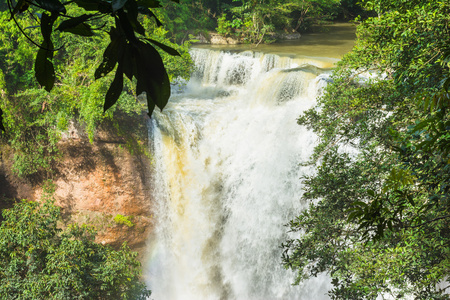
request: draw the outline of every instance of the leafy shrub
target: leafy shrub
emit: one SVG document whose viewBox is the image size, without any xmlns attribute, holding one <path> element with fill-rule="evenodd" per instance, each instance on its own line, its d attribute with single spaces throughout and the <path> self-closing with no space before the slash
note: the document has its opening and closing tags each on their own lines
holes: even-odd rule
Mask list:
<svg viewBox="0 0 450 300">
<path fill-rule="evenodd" d="M 118 214 L 114 217 L 114 221 L 118 224 L 121 225 L 125 225 L 131 228 L 131 226 L 132 228 L 135 224 L 131 221 L 133 217 L 131 216 L 124 216 L 120 214 Z"/>
<path fill-rule="evenodd" d="M 95 231 L 87 226 L 72 225 L 64 230 L 59 229 L 57 225 L 61 218 L 60 208 L 54 205 L 51 199 L 46 199 L 42 203 L 32 202 L 24 200 L 8 210 L 3 211 L 4 220 L 0 226 L 0 299 L 146 299 L 151 293 L 139 279 L 140 275 L 140 264 L 136 258 L 137 254 L 131 251 L 124 243 L 119 251 L 113 250 L 110 246 L 94 243 Z"/>
</svg>

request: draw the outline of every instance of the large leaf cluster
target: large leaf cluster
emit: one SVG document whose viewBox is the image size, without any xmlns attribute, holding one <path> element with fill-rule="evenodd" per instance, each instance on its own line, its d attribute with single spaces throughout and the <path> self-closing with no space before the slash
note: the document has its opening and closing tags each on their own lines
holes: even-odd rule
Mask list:
<svg viewBox="0 0 450 300">
<path fill-rule="evenodd" d="M 308 31 L 312 26 L 322 22 L 330 21 L 336 18 L 341 7 L 341 1 L 329 0 L 299 0 L 281 1 L 277 0 L 255 1 L 235 1 L 231 4 L 224 3 L 222 13 L 218 20 L 217 32 L 226 35 L 233 35 L 240 38 L 245 42 L 258 44 L 263 41 L 268 42 L 275 40 L 270 38 L 278 31 L 291 32 L 301 32 Z"/>
<path fill-rule="evenodd" d="M 105 111 L 116 103 L 124 87 L 123 78 L 124 73 L 131 81 L 135 77 L 137 84 L 136 93 L 140 94 L 146 91 L 149 114 L 150 115 L 155 107 L 164 108 L 170 96 L 170 82 L 159 52 L 154 48 L 156 46 L 172 55 L 180 55 L 176 50 L 159 42 L 146 37 L 147 32 L 139 20 L 139 15 L 145 15 L 154 19 L 158 26 L 162 25 L 151 9 L 160 7 L 159 1 L 127 0 L 119 0 L 105 1 L 101 0 L 89 1 L 80 0 L 63 3 L 58 0 L 46 0 L 32 1 L 20 0 L 16 2 L 8 0 L 11 17 L 26 37 L 39 47 L 34 64 L 35 75 L 38 83 L 48 91 L 54 87 L 57 77 L 53 62 L 54 53 L 61 49 L 56 48 L 52 37 L 55 30 L 85 37 L 93 36 L 96 31 L 103 31 L 109 26 L 110 43 L 105 50 L 103 56 L 103 61 L 98 68 L 95 75 L 96 79 L 103 77 L 115 69 L 115 76 L 105 96 L 104 107 Z M 37 43 L 21 27 L 16 17 L 28 11 L 39 15 L 40 34 L 42 42 Z M 1 118 L 3 113 L 0 109 L 0 128 L 5 130 Z M 72 10 L 68 9 L 75 5 L 78 9 Z"/>
<path fill-rule="evenodd" d="M 120 136 L 124 141 L 128 149 L 142 153 L 145 149 L 144 143 L 139 143 L 140 135 L 136 129 L 142 124 L 136 120 L 144 109 L 145 96 L 136 98 L 136 81 L 124 80 L 123 90 L 116 105 L 104 112 L 105 97 L 115 76 L 114 70 L 104 77 L 95 80 L 95 72 L 104 59 L 104 51 L 110 43 L 109 33 L 97 30 L 94 36 L 83 36 L 61 32 L 57 30 L 52 33 L 53 44 L 65 46 L 55 53 L 53 61 L 56 77 L 55 85 L 50 93 L 41 88 L 35 77 L 33 70 L 36 54 L 38 48 L 30 45 L 26 37 L 21 33 L 20 28 L 24 29 L 28 37 L 36 41 L 41 40 L 41 31 L 36 20 L 24 14 L 14 17 L 21 27 L 10 21 L 11 15 L 6 11 L 0 13 L 0 29 L 4 34 L 0 36 L 0 107 L 3 111 L 3 124 L 6 130 L 3 134 L 2 141 L 13 149 L 13 169 L 19 176 L 26 176 L 37 173 L 50 172 L 58 160 L 59 154 L 58 143 L 69 128 L 74 124 L 79 128 L 78 132 L 82 135 L 86 134 L 92 142 L 96 131 L 101 124 L 103 129 Z M 182 57 L 171 55 L 160 49 L 158 50 L 162 58 L 171 81 L 179 77 L 188 78 L 191 62 L 187 45 L 180 46 L 169 42 L 165 36 L 167 32 L 161 27 L 157 27 L 153 17 L 142 16 L 138 18 L 149 34 L 149 38 L 160 44 L 167 44 L 181 53 Z M 67 6 L 67 15 L 79 15 L 83 12 L 77 5 Z M 92 26 L 99 27 L 105 25 L 103 18 L 91 22 Z M 135 120 L 125 121 L 130 115 Z M 130 132 L 132 126 L 134 131 Z"/>
</svg>

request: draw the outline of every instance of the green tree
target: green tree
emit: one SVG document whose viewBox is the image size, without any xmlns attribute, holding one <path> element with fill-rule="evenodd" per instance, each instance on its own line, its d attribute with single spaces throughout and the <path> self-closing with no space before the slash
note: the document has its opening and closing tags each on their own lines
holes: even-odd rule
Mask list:
<svg viewBox="0 0 450 300">
<path fill-rule="evenodd" d="M 102 78 L 115 70 L 115 75 L 106 93 L 103 107 L 105 111 L 115 104 L 122 93 L 124 85 L 123 75 L 131 80 L 136 79 L 136 94 L 146 93 L 149 115 L 157 105 L 161 110 L 166 104 L 170 96 L 170 81 L 160 55 L 155 46 L 172 55 L 180 55 L 176 50 L 155 40 L 151 39 L 141 23 L 141 15 L 152 18 L 157 26 L 162 25 L 152 10 L 161 6 L 158 1 L 119 0 L 107 1 L 100 0 L 92 1 L 77 0 L 63 3 L 58 0 L 50 0 L 30 1 L 20 0 L 14 3 L 13 0 L 7 0 L 8 5 L 11 16 L 16 25 L 27 39 L 38 47 L 34 65 L 34 72 L 37 82 L 48 91 L 52 90 L 57 80 L 57 76 L 53 62 L 55 55 L 63 46 L 55 46 L 53 35 L 54 30 L 86 37 L 94 36 L 95 32 L 108 31 L 110 42 L 103 53 L 103 60 L 97 68 L 94 75 L 96 79 Z M 34 20 L 36 14 L 40 17 L 36 25 L 28 28 L 40 27 L 40 41 L 38 42 L 25 31 L 16 18 L 20 14 L 28 11 Z M 0 107 L 0 125 L 4 129 L 1 117 L 3 113 Z"/>
<path fill-rule="evenodd" d="M 272 42 L 276 40 L 272 36 L 278 32 L 301 32 L 308 31 L 314 25 L 333 20 L 339 15 L 341 19 L 353 19 L 364 12 L 356 0 L 339 1 L 335 0 L 292 0 L 288 1 L 272 0 L 193 0 L 180 0 L 180 6 L 168 0 L 164 0 L 160 2 L 163 6 L 162 14 L 158 15 L 169 31 L 172 40 L 182 42 L 192 38 L 191 34 L 197 34 L 201 32 L 216 30 L 219 34 L 237 37 L 246 43 Z"/>
<path fill-rule="evenodd" d="M 47 193 L 41 203 L 24 200 L 14 205 L 11 209 L 3 211 L 3 220 L 0 226 L 0 298 L 5 299 L 146 299 L 151 293 L 140 280 L 140 264 L 136 258 L 137 254 L 133 252 L 124 244 L 121 249 L 117 251 L 106 245 L 95 243 L 95 230 L 85 225 L 70 225 L 64 230 L 60 229 L 61 217 L 60 208 L 55 205 Z"/>
<path fill-rule="evenodd" d="M 303 199 L 311 203 L 309 208 L 288 224 L 293 237 L 284 243 L 283 261 L 286 267 L 297 271 L 297 283 L 309 277 L 325 272 L 331 276 L 333 285 L 330 295 L 334 299 L 375 299 L 381 295 L 391 295 L 395 298 L 403 298 L 409 295 L 419 299 L 449 299 L 448 286 L 445 282 L 450 270 L 449 189 L 450 160 L 449 115 L 449 18 L 450 6 L 447 2 L 423 1 L 365 1 L 365 7 L 376 11 L 378 16 L 368 19 L 359 26 L 357 43 L 352 52 L 345 56 L 333 74 L 333 81 L 319 100 L 319 106 L 308 111 L 299 118 L 299 123 L 308 127 L 318 134 L 320 142 L 310 163 L 317 165 L 317 174 L 304 179 L 306 189 Z"/>
<path fill-rule="evenodd" d="M 297 31 L 302 32 L 309 30 L 312 25 L 326 21 L 332 20 L 337 16 L 340 6 L 340 1 L 334 0 L 292 0 L 288 1 L 272 0 L 263 0 L 259 1 L 247 0 L 237 0 L 229 4 L 224 4 L 222 14 L 218 21 L 218 32 L 222 34 L 235 35 L 250 43 L 258 43 L 264 40 L 269 41 L 271 36 L 278 31 L 293 32 Z"/>
<path fill-rule="evenodd" d="M 94 81 L 97 66 L 102 63 L 104 50 L 110 43 L 108 33 L 99 30 L 94 36 L 83 36 L 55 31 L 52 36 L 55 44 L 65 46 L 58 51 L 53 60 L 56 77 L 55 85 L 50 93 L 40 87 L 34 76 L 33 67 L 37 48 L 31 44 L 19 29 L 24 28 L 29 38 L 38 41 L 41 33 L 32 27 L 36 25 L 36 21 L 26 16 L 16 15 L 15 20 L 19 24 L 20 28 L 12 22 L 9 12 L 0 12 L 0 29 L 4 33 L 0 38 L 0 109 L 4 111 L 3 121 L 4 129 L 3 142 L 11 146 L 14 153 L 14 171 L 22 177 L 38 173 L 50 173 L 59 156 L 58 142 L 72 120 L 77 121 L 86 131 L 91 141 L 97 128 L 102 122 L 107 121 L 112 124 L 111 129 L 116 131 L 125 139 L 129 149 L 144 151 L 136 141 L 140 138 L 135 134 L 125 133 L 119 125 L 125 117 L 133 115 L 136 119 L 145 108 L 141 101 L 135 97 L 136 91 L 135 83 L 131 81 L 124 81 L 123 90 L 116 105 L 104 112 L 104 99 L 114 78 L 112 73 Z M 149 32 L 149 38 L 158 43 L 168 44 L 179 52 L 181 56 L 173 56 L 159 50 L 170 80 L 174 81 L 179 77 L 188 78 L 192 63 L 188 51 L 188 44 L 180 46 L 169 42 L 165 36 L 168 32 L 157 26 L 152 18 L 141 16 L 140 20 L 143 27 Z M 79 7 L 72 6 L 67 8 L 67 14 L 73 15 L 81 12 Z"/>
</svg>

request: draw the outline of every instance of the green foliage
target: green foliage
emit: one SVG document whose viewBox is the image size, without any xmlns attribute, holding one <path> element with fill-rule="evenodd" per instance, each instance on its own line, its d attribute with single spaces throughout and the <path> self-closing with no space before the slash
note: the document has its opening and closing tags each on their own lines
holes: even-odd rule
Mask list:
<svg viewBox="0 0 450 300">
<path fill-rule="evenodd" d="M 64 230 L 59 229 L 58 224 L 61 217 L 60 209 L 53 204 L 51 200 L 47 198 L 40 203 L 23 200 L 12 208 L 3 212 L 4 220 L 0 226 L 0 298 L 5 299 L 147 299 L 151 292 L 139 281 L 140 273 L 140 264 L 136 259 L 136 253 L 130 252 L 129 248 L 124 244 L 120 250 L 116 251 L 109 247 L 94 242 L 95 234 L 94 230 L 87 226 L 72 225 Z"/>
<path fill-rule="evenodd" d="M 60 156 L 58 145 L 61 135 L 73 121 L 82 125 L 92 142 L 98 126 L 105 121 L 120 135 L 125 138 L 129 149 L 136 150 L 142 153 L 143 147 L 135 133 L 118 125 L 130 116 L 138 118 L 145 106 L 133 95 L 137 92 L 133 81 L 124 81 L 123 90 L 117 103 L 104 113 L 104 101 L 114 77 L 111 73 L 94 81 L 98 65 L 102 63 L 104 50 L 110 43 L 108 33 L 96 30 L 96 35 L 87 37 L 73 34 L 63 34 L 56 30 L 52 35 L 53 42 L 60 50 L 56 52 L 53 61 L 56 76 L 54 86 L 51 93 L 39 88 L 32 70 L 36 52 L 13 22 L 9 22 L 10 16 L 9 12 L 1 12 L 0 17 L 0 26 L 3 34 L 0 38 L 0 111 L 4 128 L 4 140 L 14 149 L 14 171 L 21 177 L 39 173 L 43 175 L 50 172 Z M 166 67 L 169 78 L 174 81 L 179 77 L 187 78 L 192 64 L 188 51 L 188 45 L 180 46 L 167 41 L 164 29 L 155 27 L 154 18 L 141 15 L 140 19 L 145 29 L 153 33 L 147 37 L 158 49 Z M 40 36 L 39 28 L 35 29 L 36 21 L 25 16 L 16 15 L 15 19 L 33 40 L 39 40 Z M 75 6 L 66 6 L 67 14 L 82 16 L 82 10 Z M 91 21 L 93 29 L 104 25 L 103 20 Z M 174 47 L 182 57 L 167 54 L 164 50 L 171 52 Z M 172 48 L 164 46 L 167 42 Z"/>
<path fill-rule="evenodd" d="M 306 126 L 318 134 L 320 141 L 310 163 L 317 165 L 317 173 L 313 176 L 305 178 L 306 191 L 303 198 L 311 203 L 309 208 L 288 224 L 293 238 L 284 243 L 283 260 L 285 267 L 297 271 L 297 283 L 309 277 L 325 272 L 331 275 L 333 288 L 329 293 L 333 299 L 376 299 L 382 295 L 390 295 L 394 298 L 413 297 L 417 299 L 448 299 L 448 287 L 444 283 L 450 270 L 449 192 L 450 156 L 449 131 L 450 127 L 448 86 L 449 80 L 449 4 L 445 2 L 427 1 L 366 1 L 366 9 L 376 9 L 378 16 L 368 19 L 359 26 L 357 44 L 353 51 L 344 57 L 333 75 L 333 81 L 319 100 L 319 106 L 308 111 L 299 118 L 299 124 Z"/>
<path fill-rule="evenodd" d="M 263 41 L 267 42 L 274 41 L 272 37 L 276 31 L 294 32 L 297 31 L 303 32 L 308 30 L 311 26 L 326 20 L 331 20 L 335 18 L 340 6 L 340 1 L 330 0 L 293 0 L 289 1 L 269 0 L 258 2 L 257 1 L 234 1 L 232 5 L 223 5 L 223 13 L 218 19 L 217 32 L 224 35 L 234 35 L 249 43 L 259 43 Z"/>
<path fill-rule="evenodd" d="M 163 6 L 160 15 L 171 35 L 172 40 L 182 43 L 190 39 L 192 34 L 208 31 L 215 30 L 221 35 L 236 37 L 247 43 L 258 43 L 262 42 L 269 43 L 275 41 L 274 34 L 278 32 L 303 32 L 309 30 L 313 25 L 336 19 L 338 15 L 343 19 L 353 19 L 364 12 L 355 0 L 340 1 L 336 0 L 292 0 L 288 1 L 272 0 L 255 1 L 251 0 L 181 0 L 179 5 L 168 0 L 161 1 Z"/>
<path fill-rule="evenodd" d="M 132 227 L 135 225 L 132 221 L 133 217 L 131 216 L 124 216 L 120 214 L 117 214 L 114 218 L 114 222 L 120 225 L 126 225 L 126 226 L 131 228 Z"/>
<path fill-rule="evenodd" d="M 271 17 L 273 12 L 273 7 L 261 4 L 260 5 L 253 7 L 246 5 L 239 7 L 230 8 L 230 17 L 227 19 L 227 14 L 223 14 L 221 18 L 218 19 L 218 23 L 217 32 L 224 35 L 233 35 L 248 43 L 259 43 L 265 40 L 265 42 L 269 42 L 269 34 L 274 34 L 275 28 L 271 21 Z"/>
<path fill-rule="evenodd" d="M 161 109 L 165 106 L 170 96 L 170 81 L 160 55 L 146 35 L 146 30 L 140 22 L 140 15 L 155 19 L 155 26 L 161 26 L 160 22 L 151 10 L 161 6 L 158 1 L 140 1 L 132 0 L 107 2 L 103 1 L 90 2 L 82 1 L 72 1 L 63 4 L 58 0 L 40 0 L 37 5 L 21 1 L 15 3 L 8 1 L 9 11 L 15 24 L 24 36 L 39 47 L 34 62 L 35 77 L 40 86 L 48 91 L 52 90 L 57 80 L 57 76 L 53 60 L 55 52 L 60 49 L 54 46 L 54 27 L 57 32 L 73 34 L 84 37 L 93 36 L 95 31 L 103 31 L 108 30 L 110 41 L 103 54 L 103 61 L 98 67 L 95 73 L 95 79 L 102 78 L 115 69 L 115 75 L 105 95 L 103 110 L 105 111 L 114 105 L 122 93 L 124 86 L 123 75 L 127 76 L 131 82 L 135 78 L 137 83 L 136 94 L 146 93 L 149 113 L 150 116 L 155 106 Z M 41 31 L 32 37 L 22 28 L 21 22 L 17 20 L 18 14 L 28 10 L 33 14 L 40 13 L 40 21 L 37 25 Z M 180 55 L 177 51 L 168 46 L 157 44 L 158 47 L 172 55 Z M 41 37 L 42 42 L 35 42 L 36 35 Z M 29 26 L 25 28 L 32 28 L 37 26 Z M 154 26 L 146 29 L 152 30 Z"/>
<path fill-rule="evenodd" d="M 161 3 L 163 8 L 158 11 L 158 17 L 163 21 L 165 29 L 168 31 L 170 39 L 175 42 L 182 44 L 190 40 L 190 34 L 196 34 L 200 32 L 204 32 L 209 30 L 213 30 L 216 26 L 216 20 L 221 1 L 209 0 L 180 0 L 179 4 L 169 0 L 162 0 Z"/>
<path fill-rule="evenodd" d="M 9 132 L 8 138 L 14 152 L 14 160 L 13 167 L 16 173 L 20 176 L 24 176 L 38 172 L 42 170 L 50 170 L 58 156 L 59 152 L 57 147 L 57 143 L 60 137 L 60 130 L 64 130 L 67 125 L 65 121 L 66 112 L 64 107 L 58 104 L 64 104 L 55 100 L 55 97 L 40 89 L 29 89 L 24 92 L 18 93 L 12 97 L 4 97 L 5 119 L 5 125 Z M 59 109 L 55 115 L 51 112 L 45 113 L 49 109 Z"/>
</svg>

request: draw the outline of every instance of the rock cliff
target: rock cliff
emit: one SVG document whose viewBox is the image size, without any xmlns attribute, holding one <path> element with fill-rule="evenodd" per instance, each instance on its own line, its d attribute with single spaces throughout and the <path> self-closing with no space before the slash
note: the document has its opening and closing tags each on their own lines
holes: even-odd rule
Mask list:
<svg viewBox="0 0 450 300">
<path fill-rule="evenodd" d="M 63 208 L 64 223 L 68 224 L 72 222 L 83 223 L 95 226 L 98 230 L 97 241 L 119 247 L 124 241 L 143 258 L 146 240 L 152 229 L 151 201 L 150 184 L 151 161 L 149 155 L 139 154 L 132 154 L 125 146 L 125 139 L 107 131 L 99 130 L 91 144 L 85 136 L 73 130 L 69 135 L 62 139 L 59 145 L 62 155 L 54 169 L 52 179 L 56 189 L 54 195 L 57 204 Z M 0 161 L 0 195 L 12 199 L 28 199 L 38 202 L 42 193 L 43 178 L 25 179 L 17 178 L 11 170 L 12 163 L 11 154 L 3 151 Z M 0 203 L 4 207 L 9 203 Z M 131 222 L 120 222 L 125 219 Z M 140 143 L 146 143 L 144 138 Z"/>
</svg>

